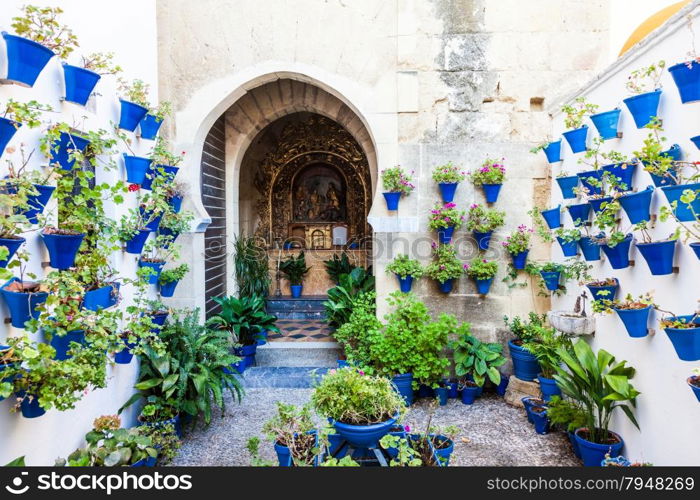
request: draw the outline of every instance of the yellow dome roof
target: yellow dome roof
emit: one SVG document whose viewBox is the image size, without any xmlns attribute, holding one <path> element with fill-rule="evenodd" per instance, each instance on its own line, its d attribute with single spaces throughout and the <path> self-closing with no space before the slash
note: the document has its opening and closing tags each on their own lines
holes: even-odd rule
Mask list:
<svg viewBox="0 0 700 500">
<path fill-rule="evenodd" d="M 691 0 L 684 0 L 671 5 L 654 14 L 637 27 L 627 40 L 618 55 L 621 56 L 640 41 L 657 28 L 666 22 L 669 18 L 675 14 L 686 5 L 690 3 Z"/>
</svg>

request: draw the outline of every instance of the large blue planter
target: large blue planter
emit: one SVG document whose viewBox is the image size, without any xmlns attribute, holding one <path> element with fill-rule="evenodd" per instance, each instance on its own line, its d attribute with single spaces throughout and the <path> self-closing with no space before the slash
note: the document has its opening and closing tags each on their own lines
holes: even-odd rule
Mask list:
<svg viewBox="0 0 700 500">
<path fill-rule="evenodd" d="M 64 100 L 85 106 L 90 96 L 101 77 L 98 73 L 79 67 L 70 65 L 63 63 L 65 87 L 66 92 Z"/>
<path fill-rule="evenodd" d="M 613 432 L 609 432 L 619 441 L 615 443 L 597 444 L 582 438 L 580 433 L 586 429 L 577 429 L 575 433 L 575 437 L 584 466 L 600 466 L 606 455 L 609 455 L 611 459 L 619 456 L 624 446 L 624 442 L 620 436 Z"/>
<path fill-rule="evenodd" d="M 26 396 L 26 391 L 20 391 L 15 394 L 19 398 L 23 398 L 20 405 L 20 409 L 23 417 L 26 418 L 37 418 L 42 416 L 47 412 L 40 405 L 37 397 L 35 396 L 30 399 Z"/>
<path fill-rule="evenodd" d="M 592 115 L 590 117 L 600 136 L 603 140 L 607 140 L 617 138 L 618 130 L 618 123 L 621 109 L 617 108 L 612 110 Z"/>
<path fill-rule="evenodd" d="M 32 87 L 36 81 L 39 75 L 51 58 L 55 55 L 53 51 L 34 41 L 21 37 L 15 35 L 11 35 L 3 31 L 2 35 L 5 40 L 7 48 L 7 60 L 8 68 L 6 80 L 19 83 L 27 86 Z"/>
<path fill-rule="evenodd" d="M 183 196 L 176 196 L 178 195 L 169 197 L 167 201 L 174 213 L 179 213 L 181 210 L 183 200 Z"/>
<path fill-rule="evenodd" d="M 700 258 L 700 242 L 694 242 L 689 245 L 696 255 L 699 260 Z"/>
<path fill-rule="evenodd" d="M 0 157 L 4 152 L 5 148 L 22 124 L 2 117 L 0 117 Z"/>
<path fill-rule="evenodd" d="M 61 132 L 59 139 L 52 144 L 51 153 L 51 164 L 58 163 L 61 169 L 66 171 L 71 170 L 74 166 L 75 160 L 72 156 L 72 152 L 76 150 L 82 152 L 83 152 L 90 143 L 90 141 L 77 135 L 73 135 L 65 132 Z"/>
<path fill-rule="evenodd" d="M 497 201 L 502 185 L 503 184 L 482 184 L 482 187 L 487 204 L 488 203 L 494 203 Z"/>
<path fill-rule="evenodd" d="M 445 293 L 449 293 L 452 291 L 453 287 L 453 279 L 449 279 L 443 282 L 438 282 L 440 292 Z"/>
<path fill-rule="evenodd" d="M 392 382 L 396 390 L 403 398 L 407 406 L 410 406 L 413 402 L 413 388 L 412 390 L 413 374 L 411 373 L 406 373 L 404 374 L 397 375 L 392 378 Z"/>
<path fill-rule="evenodd" d="M 692 376 L 687 379 L 687 382 L 689 386 L 693 392 L 699 403 L 700 401 L 700 377 L 698 376 Z"/>
<path fill-rule="evenodd" d="M 579 239 L 578 243 L 585 260 L 590 262 L 591 261 L 596 261 L 600 260 L 600 252 L 601 246 L 595 242 L 595 240 L 588 236 L 583 236 Z"/>
<path fill-rule="evenodd" d="M 413 276 L 407 276 L 403 279 L 400 275 L 396 274 L 396 276 L 399 282 L 401 292 L 405 293 L 409 293 L 411 291 L 413 280 Z"/>
<path fill-rule="evenodd" d="M 72 357 L 68 352 L 70 350 L 72 341 L 82 345 L 85 341 L 85 332 L 82 330 L 74 330 L 76 331 L 71 331 L 62 336 L 57 335 L 54 333 L 51 338 L 50 344 L 56 351 L 54 358 L 59 361 L 68 359 Z"/>
<path fill-rule="evenodd" d="M 631 224 L 638 224 L 638 223 L 651 220 L 650 208 L 654 190 L 654 186 L 648 186 L 645 190 L 634 193 L 625 194 L 619 197 L 618 200 L 622 208 L 628 216 Z"/>
<path fill-rule="evenodd" d="M 6 268 L 7 265 L 22 244 L 26 241 L 24 238 L 19 237 L 15 239 L 0 238 L 0 247 L 6 247 L 9 252 L 7 259 L 0 259 L 0 268 Z"/>
<path fill-rule="evenodd" d="M 549 229 L 556 229 L 561 227 L 561 205 L 547 210 L 542 210 L 541 214 L 545 221 Z"/>
<path fill-rule="evenodd" d="M 678 89 L 682 103 L 686 103 L 700 101 L 700 64 L 696 61 L 689 61 L 676 64 L 668 68 Z"/>
<path fill-rule="evenodd" d="M 589 195 L 598 195 L 602 194 L 602 186 L 595 186 L 588 181 L 592 179 L 602 183 L 603 174 L 602 170 L 593 170 L 595 171 L 590 171 L 579 173 L 577 175 L 583 187 L 587 190 Z"/>
<path fill-rule="evenodd" d="M 677 240 L 670 240 L 661 242 L 643 243 L 636 242 L 636 247 L 647 262 L 652 275 L 667 275 L 673 273 L 673 262 Z"/>
<path fill-rule="evenodd" d="M 561 275 L 561 271 L 553 271 L 551 272 L 541 271 L 540 274 L 547 290 L 554 291 L 558 290 Z"/>
<path fill-rule="evenodd" d="M 591 209 L 591 205 L 588 203 L 582 203 L 580 204 L 575 204 L 567 206 L 570 215 L 573 222 L 574 226 L 579 227 L 584 225 L 588 222 L 590 214 Z"/>
<path fill-rule="evenodd" d="M 687 361 L 700 361 L 700 318 L 694 321 L 695 328 L 686 329 L 668 328 L 664 329 L 672 343 L 680 360 Z M 693 314 L 671 318 L 681 321 L 689 322 L 693 318 Z"/>
<path fill-rule="evenodd" d="M 133 132 L 148 112 L 148 108 L 132 102 L 120 98 L 121 107 L 120 110 L 120 115 L 119 128 Z"/>
<path fill-rule="evenodd" d="M 573 153 L 577 153 L 585 151 L 587 149 L 586 144 L 587 135 L 589 126 L 585 125 L 580 128 L 567 131 L 562 134 L 569 144 Z"/>
<path fill-rule="evenodd" d="M 138 263 L 139 267 L 144 267 L 151 268 L 156 273 L 151 273 L 148 278 L 148 284 L 156 285 L 158 283 L 158 279 L 163 266 L 164 266 L 165 262 L 156 262 L 144 261 L 139 259 Z"/>
<path fill-rule="evenodd" d="M 548 402 L 554 396 L 561 396 L 561 391 L 554 379 L 547 378 L 540 375 L 538 379 L 540 387 L 544 401 Z"/>
<path fill-rule="evenodd" d="M 454 226 L 450 226 L 450 227 L 438 229 L 438 239 L 441 244 L 449 244 L 453 235 L 454 231 Z"/>
<path fill-rule="evenodd" d="M 75 263 L 75 258 L 85 236 L 85 234 L 70 235 L 56 234 L 46 234 L 42 232 L 41 236 L 49 252 L 50 262 L 51 267 L 60 270 L 64 270 L 73 267 Z"/>
<path fill-rule="evenodd" d="M 620 163 L 603 166 L 602 170 L 610 175 L 614 176 L 621 185 L 612 187 L 615 191 L 622 192 L 628 191 L 632 189 L 634 176 L 637 167 L 637 163 Z"/>
<path fill-rule="evenodd" d="M 517 254 L 511 254 L 513 266 L 514 269 L 519 270 L 525 269 L 528 253 L 529 255 L 529 249 L 524 251 Z"/>
<path fill-rule="evenodd" d="M 620 319 L 624 325 L 629 336 L 633 338 L 640 338 L 648 336 L 648 322 L 649 316 L 652 306 L 647 307 L 642 309 L 615 309 Z"/>
<path fill-rule="evenodd" d="M 547 410 L 545 406 L 532 406 L 530 410 L 536 434 L 546 435 L 549 432 L 550 422 L 547 415 Z"/>
<path fill-rule="evenodd" d="M 453 201 L 459 183 L 438 183 L 442 199 L 444 203 L 448 203 Z"/>
<path fill-rule="evenodd" d="M 34 188 L 38 191 L 38 195 L 28 195 L 27 199 L 28 209 L 22 212 L 31 224 L 38 224 L 38 215 L 43 213 L 44 209 L 51 197 L 55 189 L 55 186 L 49 186 L 34 184 Z"/>
<path fill-rule="evenodd" d="M 691 190 L 696 192 L 700 191 L 700 183 L 695 183 L 682 185 L 666 186 L 661 188 L 669 203 L 677 202 L 677 206 L 673 212 L 680 221 L 685 222 L 691 222 L 696 220 L 694 213 L 700 215 L 700 195 L 696 196 L 695 201 L 690 205 L 683 203 L 680 198 L 685 190 Z"/>
<path fill-rule="evenodd" d="M 297 298 L 301 297 L 303 289 L 303 285 L 290 285 L 291 293 L 291 294 L 293 298 Z"/>
<path fill-rule="evenodd" d="M 632 236 L 628 235 L 624 240 L 613 247 L 607 245 L 602 245 L 602 249 L 606 255 L 610 264 L 613 269 L 623 269 L 629 267 L 629 252 L 632 240 Z"/>
<path fill-rule="evenodd" d="M 338 434 L 342 437 L 352 446 L 356 448 L 377 448 L 379 440 L 388 433 L 396 421 L 396 418 L 392 418 L 384 422 L 368 425 L 353 425 L 335 421 L 332 421 L 332 424 Z"/>
<path fill-rule="evenodd" d="M 633 117 L 635 124 L 638 129 L 646 126 L 658 113 L 658 108 L 660 100 L 661 90 L 657 90 L 650 92 L 641 94 L 630 97 L 623 100 Z"/>
<path fill-rule="evenodd" d="M 601 198 L 589 199 L 589 203 L 593 211 L 596 215 L 606 208 L 602 205 L 604 204 L 606 205 L 612 201 L 612 197 L 605 197 Z"/>
<path fill-rule="evenodd" d="M 174 294 L 175 289 L 179 281 L 173 281 L 168 283 L 162 284 L 160 284 L 160 295 L 163 297 L 172 297 Z"/>
<path fill-rule="evenodd" d="M 236 355 L 240 356 L 244 363 L 246 368 L 250 367 L 255 365 L 255 358 L 257 350 L 257 343 L 240 346 L 240 349 L 236 353 Z"/>
<path fill-rule="evenodd" d="M 159 130 L 162 124 L 163 120 L 158 119 L 155 115 L 148 113 L 141 121 L 139 125 L 140 127 L 140 135 L 142 139 L 155 140 Z"/>
<path fill-rule="evenodd" d="M 590 292 L 592 296 L 592 300 L 614 300 L 616 296 L 619 285 L 617 278 L 613 278 L 616 283 L 615 285 L 603 286 L 596 286 L 586 285 Z M 602 292 L 608 292 L 606 293 L 600 293 Z"/>
<path fill-rule="evenodd" d="M 516 345 L 512 339 L 508 344 L 513 364 L 513 371 L 515 376 L 519 379 L 525 381 L 533 381 L 541 371 L 541 368 L 535 356 L 521 346 Z"/>
<path fill-rule="evenodd" d="M 559 186 L 562 193 L 562 197 L 565 199 L 572 199 L 576 198 L 576 194 L 574 190 L 577 187 L 579 179 L 578 174 L 573 176 L 561 177 L 557 177 L 556 181 Z"/>
<path fill-rule="evenodd" d="M 575 257 L 578 253 L 578 243 L 577 245 L 578 240 L 572 241 L 565 241 L 560 237 L 556 237 L 557 240 L 561 248 L 562 252 L 565 257 Z"/>
<path fill-rule="evenodd" d="M 483 251 L 488 250 L 492 234 L 492 230 L 484 233 L 473 231 L 473 236 L 478 244 L 478 248 Z"/>
<path fill-rule="evenodd" d="M 399 203 L 401 196 L 402 192 L 384 192 L 383 195 L 385 199 L 388 211 L 394 211 L 398 210 Z"/>
<path fill-rule="evenodd" d="M 128 183 L 141 185 L 144 182 L 146 174 L 149 171 L 152 161 L 151 159 L 147 158 L 123 154 L 126 173 L 126 179 Z"/>
<path fill-rule="evenodd" d="M 477 288 L 477 292 L 482 295 L 487 295 L 493 282 L 493 277 L 488 279 L 474 279 Z"/>
<path fill-rule="evenodd" d="M 24 328 L 25 323 L 32 319 L 37 319 L 39 316 L 39 311 L 35 308 L 47 300 L 48 296 L 47 292 L 24 293 L 7 290 L 7 286 L 15 281 L 19 281 L 19 278 L 13 278 L 0 288 L 0 291 L 10 311 L 11 321 L 11 325 L 16 328 Z"/>
<path fill-rule="evenodd" d="M 562 140 L 560 139 L 550 143 L 543 149 L 547 159 L 549 163 L 556 163 L 561 161 L 561 144 Z"/>
<path fill-rule="evenodd" d="M 150 233 L 150 229 L 140 229 L 131 239 L 125 242 L 125 252 L 132 254 L 140 254 Z"/>
<path fill-rule="evenodd" d="M 116 304 L 118 298 L 120 285 L 117 281 L 100 288 L 86 292 L 83 298 L 83 307 L 88 310 L 96 311 L 108 308 Z"/>
</svg>

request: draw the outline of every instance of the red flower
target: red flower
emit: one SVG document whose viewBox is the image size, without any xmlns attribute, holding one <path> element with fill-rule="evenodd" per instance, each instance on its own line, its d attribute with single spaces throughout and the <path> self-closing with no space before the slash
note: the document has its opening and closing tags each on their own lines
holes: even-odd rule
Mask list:
<svg viewBox="0 0 700 500">
<path fill-rule="evenodd" d="M 130 184 L 128 188 L 128 191 L 131 192 L 137 191 L 140 189 L 140 185 L 136 184 Z"/>
</svg>

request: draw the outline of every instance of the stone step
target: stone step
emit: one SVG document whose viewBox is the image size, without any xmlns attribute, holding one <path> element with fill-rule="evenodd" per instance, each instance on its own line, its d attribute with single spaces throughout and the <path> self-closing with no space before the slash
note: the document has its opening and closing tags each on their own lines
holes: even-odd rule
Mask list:
<svg viewBox="0 0 700 500">
<path fill-rule="evenodd" d="M 271 297 L 266 300 L 266 309 L 268 313 L 273 314 L 280 319 L 325 319 L 325 309 L 322 303 L 327 300 L 327 296 L 303 296 L 299 298 L 293 298 L 289 296 L 284 296 L 280 297 Z"/>
<path fill-rule="evenodd" d="M 262 346 L 258 347 L 256 357 L 256 367 L 333 367 L 337 366 L 337 361 L 341 353 L 341 347 L 335 342 L 315 342 L 311 341 L 297 342 L 276 342 L 272 341 Z"/>
<path fill-rule="evenodd" d="M 524 381 L 512 375 L 509 382 L 504 399 L 507 404 L 518 407 L 523 407 L 522 398 L 527 397 L 535 397 L 540 398 L 542 397 L 539 386 L 539 383 L 534 381 Z"/>
<path fill-rule="evenodd" d="M 242 378 L 244 387 L 249 388 L 313 388 L 314 380 L 324 375 L 329 368 L 317 366 L 317 367 L 306 366 L 284 367 L 256 366 L 246 370 Z"/>
</svg>

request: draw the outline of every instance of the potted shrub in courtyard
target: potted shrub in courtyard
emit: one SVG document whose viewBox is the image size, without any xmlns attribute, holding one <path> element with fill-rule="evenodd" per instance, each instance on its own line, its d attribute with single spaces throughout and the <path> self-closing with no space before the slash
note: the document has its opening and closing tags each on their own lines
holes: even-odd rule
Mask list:
<svg viewBox="0 0 700 500">
<path fill-rule="evenodd" d="M 413 280 L 421 277 L 424 271 L 419 261 L 409 258 L 409 256 L 405 254 L 400 254 L 386 267 L 386 272 L 395 274 L 399 282 L 401 292 L 407 293 L 411 291 Z"/>
<path fill-rule="evenodd" d="M 582 458 L 580 452 L 574 433 L 579 428 L 585 427 L 587 415 L 586 411 L 580 402 L 569 398 L 563 399 L 559 396 L 552 396 L 547 405 L 547 415 L 552 425 L 560 427 L 566 432 L 575 454 L 578 458 Z"/>
<path fill-rule="evenodd" d="M 279 270 L 283 273 L 290 284 L 291 294 L 293 298 L 298 298 L 302 295 L 303 287 L 303 279 L 310 269 L 309 267 L 306 267 L 305 256 L 303 251 L 297 256 L 290 255 L 286 260 L 280 262 L 279 266 Z"/>
<path fill-rule="evenodd" d="M 648 321 L 651 310 L 656 307 L 653 301 L 651 294 L 647 293 L 635 299 L 629 294 L 621 301 L 610 299 L 601 299 L 593 302 L 593 311 L 598 312 L 610 313 L 614 310 L 623 323 L 630 337 L 637 338 L 646 337 L 648 334 Z"/>
<path fill-rule="evenodd" d="M 426 266 L 425 271 L 426 275 L 438 282 L 441 293 L 451 293 L 453 286 L 453 280 L 458 279 L 463 273 L 463 266 L 456 254 L 456 248 L 450 244 L 438 245 L 433 242 L 432 247 L 433 259 L 431 263 Z"/>
<path fill-rule="evenodd" d="M 502 243 L 502 245 L 511 256 L 512 260 L 513 268 L 517 270 L 523 270 L 525 267 L 531 243 L 531 235 L 534 231 L 533 229 L 521 224 L 517 229 L 510 234 Z"/>
<path fill-rule="evenodd" d="M 680 161 L 682 158 L 682 150 L 678 144 L 674 144 L 668 150 L 664 144 L 667 138 L 662 135 L 664 132 L 659 118 L 655 117 L 644 127 L 650 131 L 644 140 L 641 148 L 632 153 L 643 166 L 645 171 L 649 173 L 655 186 L 658 187 L 670 186 L 678 184 L 678 172 L 683 166 Z"/>
<path fill-rule="evenodd" d="M 488 261 L 478 256 L 477 256 L 468 264 L 464 264 L 464 271 L 467 276 L 474 280 L 479 294 L 484 295 L 488 294 L 490 288 L 494 278 L 498 271 L 498 264 L 494 261 Z"/>
<path fill-rule="evenodd" d="M 658 116 L 658 109 L 661 92 L 661 76 L 666 65 L 665 61 L 661 60 L 648 66 L 634 70 L 630 75 L 626 84 L 626 88 L 633 96 L 623 100 L 632 115 L 637 128 L 644 128 L 653 118 Z"/>
<path fill-rule="evenodd" d="M 299 407 L 277 401 L 277 413 L 263 425 L 262 431 L 273 444 L 278 460 L 279 466 L 286 467 L 294 465 L 313 465 L 317 454 L 313 451 L 317 446 L 317 437 L 311 411 L 310 405 Z"/>
<path fill-rule="evenodd" d="M 614 300 L 618 289 L 619 289 L 619 281 L 615 278 L 605 278 L 588 282 L 587 281 L 586 286 L 590 290 L 593 301 L 604 299 Z"/>
<path fill-rule="evenodd" d="M 538 378 L 543 399 L 547 403 L 552 397 L 562 394 L 554 379 L 556 369 L 561 363 L 559 353 L 561 349 L 570 349 L 571 343 L 567 337 L 557 332 L 554 328 L 542 326 L 533 326 L 535 333 L 535 338 L 523 343 L 523 348 L 533 354 L 536 358 L 541 369 Z"/>
<path fill-rule="evenodd" d="M 680 360 L 688 361 L 696 361 L 700 360 L 700 312 L 694 314 L 679 316 L 672 314 L 669 317 L 665 317 L 660 321 L 660 325 L 665 331 L 672 343 Z"/>
<path fill-rule="evenodd" d="M 490 243 L 491 236 L 494 230 L 504 225 L 505 217 L 505 212 L 493 209 L 485 208 L 478 204 L 472 204 L 467 212 L 466 229 L 472 233 L 477 243 L 479 250 L 488 250 Z"/>
<path fill-rule="evenodd" d="M 460 379 L 462 402 L 466 404 L 472 404 L 480 392 L 486 380 L 490 380 L 497 387 L 501 381 L 501 374 L 497 368 L 505 364 L 506 360 L 502 355 L 502 345 L 498 343 L 485 343 L 470 334 L 470 324 L 464 323 L 456 331 L 458 338 L 449 345 L 454 352 L 454 363 L 455 373 Z"/>
<path fill-rule="evenodd" d="M 577 97 L 572 103 L 562 106 L 561 111 L 565 114 L 564 121 L 564 125 L 568 130 L 562 134 L 569 144 L 573 153 L 578 153 L 586 150 L 586 143 L 588 128 L 584 123 L 585 117 L 597 111 L 598 105 L 588 103 L 585 97 Z"/>
<path fill-rule="evenodd" d="M 162 271 L 158 279 L 158 281 L 160 288 L 160 295 L 163 297 L 172 297 L 178 283 L 189 271 L 189 266 L 186 264 L 182 264 L 174 268 Z"/>
<path fill-rule="evenodd" d="M 48 293 L 41 283 L 35 281 L 36 275 L 27 272 L 24 264 L 29 258 L 29 252 L 21 250 L 16 253 L 17 259 L 11 262 L 8 267 L 12 270 L 15 266 L 19 268 L 19 277 L 13 277 L 7 282 L 0 287 L 0 291 L 10 311 L 11 325 L 16 328 L 24 328 L 27 321 L 38 318 L 40 312 L 38 307 L 46 301 L 48 297 Z M 0 247 L 1 250 L 6 247 Z"/>
<path fill-rule="evenodd" d="M 442 205 L 436 204 L 430 212 L 428 228 L 438 232 L 438 237 L 441 244 L 449 244 L 452 238 L 453 233 L 455 229 L 459 229 L 464 221 L 465 213 L 456 208 L 456 204 L 449 202 Z"/>
<path fill-rule="evenodd" d="M 561 250 L 564 257 L 574 257 L 578 255 L 578 243 L 581 238 L 581 232 L 577 229 L 566 229 L 560 226 L 554 233 Z"/>
<path fill-rule="evenodd" d="M 433 171 L 432 176 L 433 180 L 438 184 L 440 190 L 443 203 L 448 203 L 453 201 L 459 182 L 463 181 L 465 177 L 465 173 L 458 167 L 452 164 L 452 162 L 448 162 L 447 164 L 436 167 Z"/>
<path fill-rule="evenodd" d="M 537 358 L 523 346 L 527 343 L 535 342 L 540 329 L 545 328 L 546 316 L 530 312 L 527 321 L 516 316 L 511 319 L 504 315 L 504 320 L 505 324 L 516 337 L 508 342 L 510 352 L 513 364 L 513 368 L 514 374 L 518 379 L 526 381 L 533 381 L 541 371 Z"/>
<path fill-rule="evenodd" d="M 401 197 L 409 195 L 415 187 L 412 181 L 412 174 L 407 174 L 399 165 L 385 169 L 381 173 L 382 180 L 384 191 L 383 195 L 386 201 L 388 211 L 398 210 L 399 201 Z"/>
<path fill-rule="evenodd" d="M 562 295 L 566 293 L 566 283 L 571 280 L 581 281 L 589 278 L 588 272 L 592 267 L 584 261 L 580 261 L 572 258 L 564 262 L 527 263 L 525 270 L 528 275 L 538 276 L 541 278 L 538 285 L 544 294 Z"/>
<path fill-rule="evenodd" d="M 483 189 L 484 195 L 487 203 L 496 203 L 500 190 L 505 179 L 505 167 L 503 164 L 504 158 L 497 160 L 488 158 L 483 162 L 482 166 L 469 174 L 471 180 L 474 185 Z"/>
</svg>

